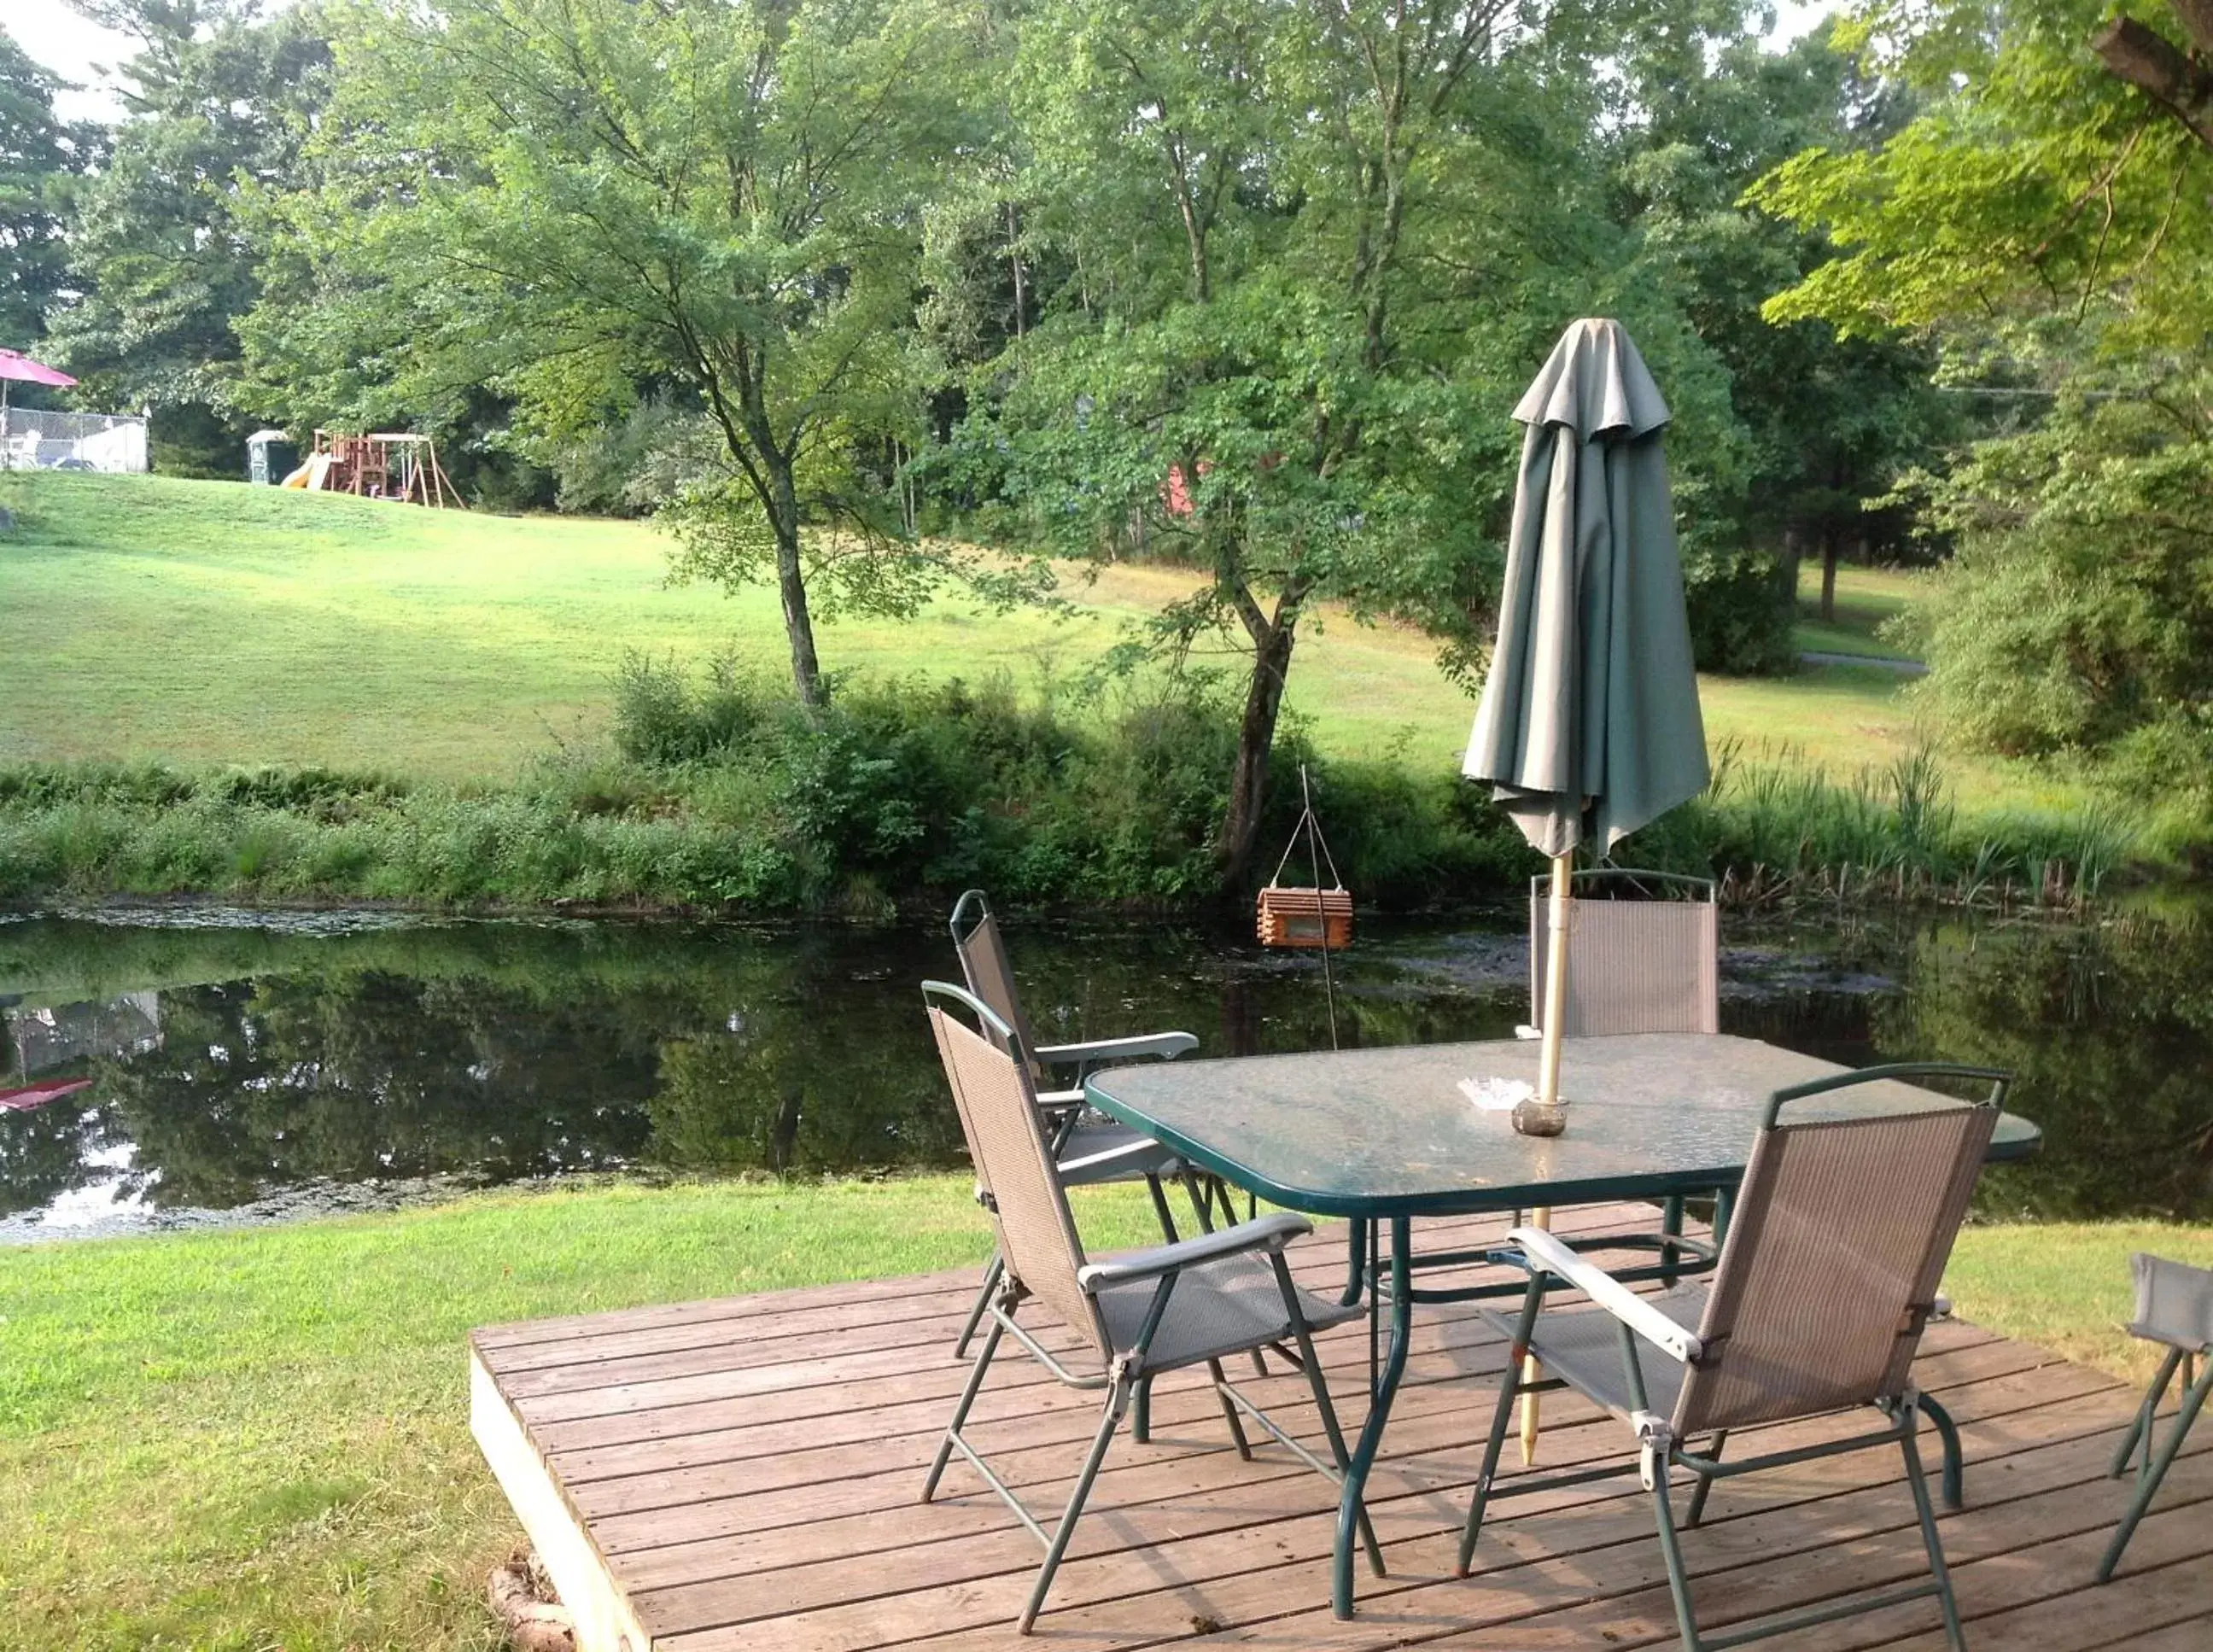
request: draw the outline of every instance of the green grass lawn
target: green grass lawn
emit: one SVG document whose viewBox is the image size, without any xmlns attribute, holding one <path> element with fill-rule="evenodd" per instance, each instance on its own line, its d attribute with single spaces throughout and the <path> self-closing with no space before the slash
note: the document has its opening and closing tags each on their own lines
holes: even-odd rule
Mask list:
<svg viewBox="0 0 2213 1652">
<path fill-rule="evenodd" d="M 1833 620 L 1826 622 L 1820 618 L 1821 566 L 1817 559 L 1801 562 L 1799 569 L 1797 642 L 1801 649 L 1887 658 L 1911 658 L 1909 651 L 1877 637 L 1880 626 L 1912 605 L 1928 576 L 1920 571 L 1840 565 L 1836 583 Z"/>
<path fill-rule="evenodd" d="M 440 1208 L 264 1229 L 15 1248 L 0 1255 L 0 1645 L 14 1652 L 385 1649 L 446 1652 L 496 1645 L 479 1599 L 484 1578 L 519 1532 L 466 1433 L 463 1336 L 477 1324 L 981 1263 L 988 1245 L 963 1179 L 942 1175 L 875 1183 L 626 1186 L 476 1197 Z M 1985 1228 L 1964 1235 L 1948 1284 L 1968 1318 L 2131 1375 L 2143 1362 L 2116 1328 L 2129 1310 L 2125 1253 L 2137 1247 L 2213 1264 L 2213 1228 L 2112 1227 Z M 1143 1242 L 1149 1221 L 1139 1196 L 1081 1193 L 1080 1220 L 1100 1247 Z"/>
<path fill-rule="evenodd" d="M 0 547 L 0 759 L 157 759 L 191 767 L 310 764 L 435 778 L 509 779 L 539 755 L 598 738 L 607 727 L 610 674 L 627 649 L 698 662 L 728 647 L 770 673 L 786 669 L 773 593 L 666 586 L 663 540 L 649 525 L 608 521 L 444 513 L 228 484 L 40 472 L 0 478 L 0 497 L 24 521 Z M 1128 620 L 1189 589 L 1194 576 L 1172 569 L 1115 567 L 1088 585 L 1069 570 L 1082 612 L 1066 621 L 1033 613 L 997 617 L 949 598 L 911 622 L 837 621 L 820 626 L 821 654 L 831 669 L 976 676 L 1003 669 L 1027 686 L 1095 656 Z M 1411 765 L 1456 769 L 1473 706 L 1436 670 L 1431 644 L 1412 631 L 1325 614 L 1302 631 L 1288 700 L 1327 750 L 1374 755 L 1396 750 Z M 1789 751 L 1838 772 L 1887 762 L 1925 735 L 1893 674 L 1838 668 L 1780 680 L 1705 680 L 1703 694 L 1710 736 L 1753 753 Z M 1948 765 L 1967 807 L 2064 808 L 2077 794 L 2020 765 L 1960 757 Z M 1888 600 L 1868 583 L 1897 577 L 1850 571 L 1854 602 Z"/>
</svg>

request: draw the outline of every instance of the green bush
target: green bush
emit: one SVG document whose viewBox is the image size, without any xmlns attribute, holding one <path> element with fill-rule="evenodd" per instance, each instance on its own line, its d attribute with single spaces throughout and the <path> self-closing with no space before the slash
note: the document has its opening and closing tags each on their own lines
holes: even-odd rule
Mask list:
<svg viewBox="0 0 2213 1652">
<path fill-rule="evenodd" d="M 847 680 L 820 712 L 723 668 L 698 678 L 637 661 L 619 692 L 615 750 L 570 756 L 506 789 L 414 787 L 316 770 L 182 775 L 160 767 L 0 767 L 0 899 L 190 893 L 252 899 L 382 899 L 472 906 L 582 903 L 608 907 L 875 914 L 980 884 L 1008 905 L 1190 909 L 1222 897 L 1214 848 L 1235 739 L 1235 709 L 1216 683 L 1190 678 L 1075 709 L 1021 699 L 1006 681 Z M 1952 900 L 2073 900 L 2094 892 L 2135 851 L 2138 833 L 2120 814 L 1967 820 L 1957 812 L 1936 764 L 1924 753 L 1842 782 L 1790 763 L 1747 766 L 1725 753 L 1712 789 L 1622 844 L 1621 862 L 1720 875 L 1745 899 L 1817 893 Z M 1321 758 L 1294 722 L 1280 740 L 1259 874 L 1293 831 L 1303 765 L 1338 870 L 1362 903 L 1396 909 L 1512 890 L 1541 863 L 1479 787 L 1410 769 L 1395 752 L 1359 760 Z M 1283 875 L 1296 883 L 1313 875 L 1303 849 Z"/>
</svg>

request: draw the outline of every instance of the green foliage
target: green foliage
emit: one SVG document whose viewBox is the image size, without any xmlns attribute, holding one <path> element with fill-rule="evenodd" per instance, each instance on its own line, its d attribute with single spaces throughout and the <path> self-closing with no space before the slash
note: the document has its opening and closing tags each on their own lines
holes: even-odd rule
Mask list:
<svg viewBox="0 0 2213 1652">
<path fill-rule="evenodd" d="M 643 388 L 680 387 L 721 438 L 715 469 L 687 491 L 680 574 L 780 583 L 800 694 L 819 698 L 808 584 L 811 576 L 855 607 L 905 613 L 944 569 L 896 528 L 888 491 L 864 464 L 872 444 L 914 435 L 920 411 L 903 339 L 919 249 L 918 200 L 967 133 L 953 94 L 966 82 L 969 17 L 925 0 L 759 0 L 759 3 L 449 0 L 414 12 L 361 3 L 338 15 L 336 98 L 314 149 L 322 187 L 279 205 L 298 242 L 280 300 L 265 305 L 251 328 L 258 373 L 304 405 L 405 406 L 440 421 L 467 387 L 491 386 L 512 399 L 523 436 L 559 442 L 625 416 Z M 808 518 L 842 526 L 809 570 L 799 529 Z"/>
<path fill-rule="evenodd" d="M 1850 31 L 1879 70 L 1917 90 L 1925 108 L 1881 147 L 1847 153 L 1816 148 L 1800 155 L 1760 183 L 1754 197 L 1771 210 L 1832 236 L 1844 253 L 1768 304 L 1775 319 L 1824 318 L 1850 332 L 1879 337 L 1891 328 L 1966 328 L 1987 337 L 1993 324 L 2022 326 L 2045 317 L 2092 325 L 2090 332 L 2067 342 L 2069 352 L 2203 350 L 2213 302 L 2202 275 L 2213 240 L 2213 202 L 2205 187 L 2213 155 L 2145 97 L 2106 72 L 2086 43 L 2112 9 L 2102 0 L 2021 0 L 1995 9 L 1984 0 L 1870 0 Z M 2007 337 L 2008 354 L 2021 355 L 2029 340 Z"/>
<path fill-rule="evenodd" d="M 252 0 L 101 0 L 97 15 L 145 43 L 123 67 L 125 119 L 101 168 L 78 187 L 69 235 L 71 280 L 83 290 L 51 317 L 55 348 L 98 404 L 184 411 L 191 439 L 165 448 L 167 460 L 184 474 L 238 474 L 245 462 L 237 442 L 252 423 L 234 393 L 240 349 L 235 324 L 255 303 L 263 245 L 243 210 L 247 195 L 298 184 L 300 147 L 326 94 L 328 56 L 317 5 L 285 8 L 264 19 Z"/>
<path fill-rule="evenodd" d="M 46 312 L 66 285 L 65 232 L 71 188 L 99 149 L 94 130 L 58 119 L 53 107 L 58 81 L 25 53 L 3 27 L 0 27 L 0 344 L 26 351 L 44 336 Z M 27 387 L 15 386 L 11 401 L 22 405 Z"/>
<path fill-rule="evenodd" d="M 2208 804 L 2205 759 L 2213 753 L 2213 420 L 2198 404 L 2163 392 L 2065 404 L 2039 430 L 1984 446 L 1936 497 L 1940 519 L 1957 534 L 1960 550 L 1910 626 L 1932 665 L 1926 689 L 1947 726 L 1970 741 L 2014 753 L 2088 752 L 2124 757 L 2158 784 L 2189 786 Z"/>
<path fill-rule="evenodd" d="M 2094 898 L 2142 852 L 2138 815 L 2118 808 L 2089 808 L 2064 816 L 2015 812 L 1969 815 L 1959 809 L 1941 764 L 1925 747 L 1841 778 L 1789 760 L 1746 762 L 1734 749 L 1723 749 L 1708 793 L 1643 829 L 1616 853 L 1619 862 L 1719 876 L 1729 898 L 1749 904 L 1804 899 L 1925 901 L 1973 906 L 2009 906 L 2022 903 L 2074 908 Z"/>
<path fill-rule="evenodd" d="M 618 676 L 617 763 L 584 754 L 546 766 L 520 788 L 463 790 L 310 772 L 184 776 L 166 769 L 0 767 L 0 899 L 65 893 L 389 899 L 469 905 L 560 902 L 779 911 L 878 909 L 983 882 L 1011 903 L 1166 905 L 1200 900 L 1214 887 L 1211 844 L 1236 727 L 1217 692 L 1202 681 L 1149 695 L 1127 687 L 1103 710 L 1073 718 L 1049 705 L 1024 705 L 1005 682 L 849 681 L 833 705 L 814 711 L 725 663 L 696 683 L 670 667 L 633 657 Z M 1409 905 L 1517 874 L 1527 856 L 1518 838 L 1456 780 L 1415 780 L 1394 763 L 1324 764 L 1297 742 L 1330 806 L 1339 865 L 1368 899 Z M 1266 817 L 1277 833 L 1290 828 L 1288 798 Z"/>
</svg>

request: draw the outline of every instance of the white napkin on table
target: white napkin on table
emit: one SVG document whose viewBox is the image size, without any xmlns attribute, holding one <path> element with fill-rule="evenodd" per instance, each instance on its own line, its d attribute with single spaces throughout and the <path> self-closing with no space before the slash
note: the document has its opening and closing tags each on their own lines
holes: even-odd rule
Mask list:
<svg viewBox="0 0 2213 1652">
<path fill-rule="evenodd" d="M 1460 1080 L 1456 1088 L 1481 1112 L 1509 1112 L 1520 1103 L 1536 1094 L 1533 1087 L 1523 1081 L 1496 1078 L 1476 1079 L 1471 1077 Z"/>
</svg>

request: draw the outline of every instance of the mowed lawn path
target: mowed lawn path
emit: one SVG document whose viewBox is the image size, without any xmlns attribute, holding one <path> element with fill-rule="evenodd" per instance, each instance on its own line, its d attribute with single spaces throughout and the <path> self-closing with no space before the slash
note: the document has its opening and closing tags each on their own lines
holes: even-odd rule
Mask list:
<svg viewBox="0 0 2213 1652">
<path fill-rule="evenodd" d="M 187 766 L 316 765 L 430 778 L 507 780 L 535 758 L 598 739 L 608 726 L 612 674 L 628 649 L 697 664 L 727 649 L 772 674 L 787 669 L 774 594 L 666 584 L 666 539 L 647 523 L 440 511 L 218 483 L 47 473 L 0 477 L 0 497 L 21 519 L 0 553 L 0 759 L 161 759 Z M 1004 670 L 1023 688 L 1082 668 L 1137 617 L 1190 590 L 1196 576 L 1170 568 L 1066 569 L 1065 591 L 1082 605 L 1076 617 L 991 613 L 950 595 L 911 622 L 823 621 L 817 631 L 831 670 L 978 678 Z M 1473 707 L 1436 669 L 1432 644 L 1413 631 L 1322 613 L 1303 629 L 1288 700 L 1327 750 L 1454 768 Z M 1889 672 L 1838 667 L 1781 681 L 1705 680 L 1709 735 L 1755 756 L 1789 749 L 1840 772 L 1887 761 L 1915 741 L 1915 712 Z M 2007 765 L 1952 763 L 1963 802 L 2062 805 L 2067 793 Z"/>
</svg>

